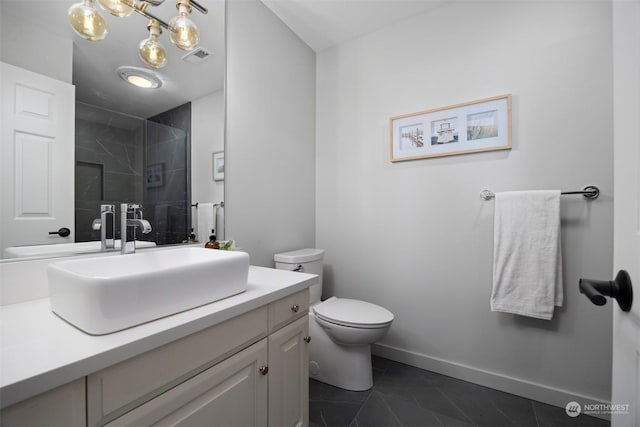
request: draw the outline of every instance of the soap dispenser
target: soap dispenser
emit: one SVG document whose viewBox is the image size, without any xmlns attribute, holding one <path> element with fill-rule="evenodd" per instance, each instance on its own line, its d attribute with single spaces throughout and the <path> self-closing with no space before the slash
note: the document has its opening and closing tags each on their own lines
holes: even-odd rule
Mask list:
<svg viewBox="0 0 640 427">
<path fill-rule="evenodd" d="M 219 242 L 216 241 L 216 238 L 214 229 L 211 230 L 210 240 L 206 243 L 204 247 L 206 248 L 213 249 L 220 249 Z"/>
</svg>

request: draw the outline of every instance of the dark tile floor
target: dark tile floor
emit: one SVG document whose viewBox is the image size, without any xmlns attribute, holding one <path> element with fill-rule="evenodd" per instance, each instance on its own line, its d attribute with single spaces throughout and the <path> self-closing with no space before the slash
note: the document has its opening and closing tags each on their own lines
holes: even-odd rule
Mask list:
<svg viewBox="0 0 640 427">
<path fill-rule="evenodd" d="M 373 389 L 362 392 L 351 392 L 310 380 L 310 400 L 309 407 L 311 427 L 379 427 L 478 426 L 496 427 L 507 426 L 545 427 L 556 426 L 584 426 L 605 427 L 611 424 L 607 421 L 582 414 L 575 418 L 568 417 L 564 409 L 520 397 L 374 356 L 373 360 L 374 384 Z"/>
</svg>

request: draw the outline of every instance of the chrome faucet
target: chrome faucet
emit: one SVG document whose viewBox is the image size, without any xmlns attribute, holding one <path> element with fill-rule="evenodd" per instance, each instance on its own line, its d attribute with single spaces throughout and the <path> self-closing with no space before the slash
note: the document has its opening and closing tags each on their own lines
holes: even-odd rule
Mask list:
<svg viewBox="0 0 640 427">
<path fill-rule="evenodd" d="M 113 249 L 115 246 L 115 205 L 111 204 L 100 204 L 100 218 L 93 221 L 92 226 L 92 230 L 101 230 L 101 251 L 103 252 L 109 249 Z M 111 226 L 112 224 L 111 238 L 107 238 L 107 229 L 108 225 L 107 217 L 111 215 Z"/>
<path fill-rule="evenodd" d="M 143 234 L 147 234 L 151 232 L 152 228 L 149 222 L 143 218 L 140 204 L 126 203 L 120 204 L 121 224 L 121 254 L 135 253 L 135 234 L 136 228 L 139 228 Z M 133 227 L 133 239 L 131 242 L 127 242 L 127 227 Z M 132 213 L 133 218 L 128 218 L 128 213 Z"/>
</svg>

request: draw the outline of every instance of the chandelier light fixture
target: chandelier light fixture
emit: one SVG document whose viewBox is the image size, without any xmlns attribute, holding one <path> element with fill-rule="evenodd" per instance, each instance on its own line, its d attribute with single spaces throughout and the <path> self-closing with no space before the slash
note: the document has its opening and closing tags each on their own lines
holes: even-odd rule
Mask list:
<svg viewBox="0 0 640 427">
<path fill-rule="evenodd" d="M 98 0 L 99 5 L 106 11 L 117 17 L 126 17 L 132 14 L 134 9 L 132 5 L 119 0 Z"/>
<path fill-rule="evenodd" d="M 209 11 L 194 0 L 177 0 L 176 5 L 178 14 L 167 23 L 147 11 L 148 7 L 161 5 L 166 0 L 96 0 L 102 9 L 117 17 L 126 17 L 135 12 L 149 19 L 148 27 L 150 37 L 140 42 L 139 47 L 139 57 L 147 65 L 154 68 L 163 68 L 167 63 L 167 53 L 165 47 L 158 41 L 163 28 L 168 31 L 172 43 L 182 50 L 191 51 L 198 45 L 200 36 L 198 28 L 190 17 L 193 8 L 204 14 Z M 80 36 L 91 41 L 103 40 L 107 34 L 107 23 L 96 8 L 93 0 L 82 0 L 69 8 L 68 13 L 69 22 L 74 31 Z"/>
</svg>

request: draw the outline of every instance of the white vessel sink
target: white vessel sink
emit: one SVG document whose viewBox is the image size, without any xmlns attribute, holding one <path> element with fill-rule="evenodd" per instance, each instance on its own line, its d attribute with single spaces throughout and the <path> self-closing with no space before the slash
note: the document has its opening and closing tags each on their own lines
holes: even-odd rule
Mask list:
<svg viewBox="0 0 640 427">
<path fill-rule="evenodd" d="M 107 334 L 216 301 L 246 291 L 250 256 L 244 252 L 189 247 L 157 251 L 147 251 L 134 254 L 78 259 L 51 263 L 48 267 L 51 306 L 53 311 L 62 318 L 88 334 L 97 335 Z"/>
</svg>

